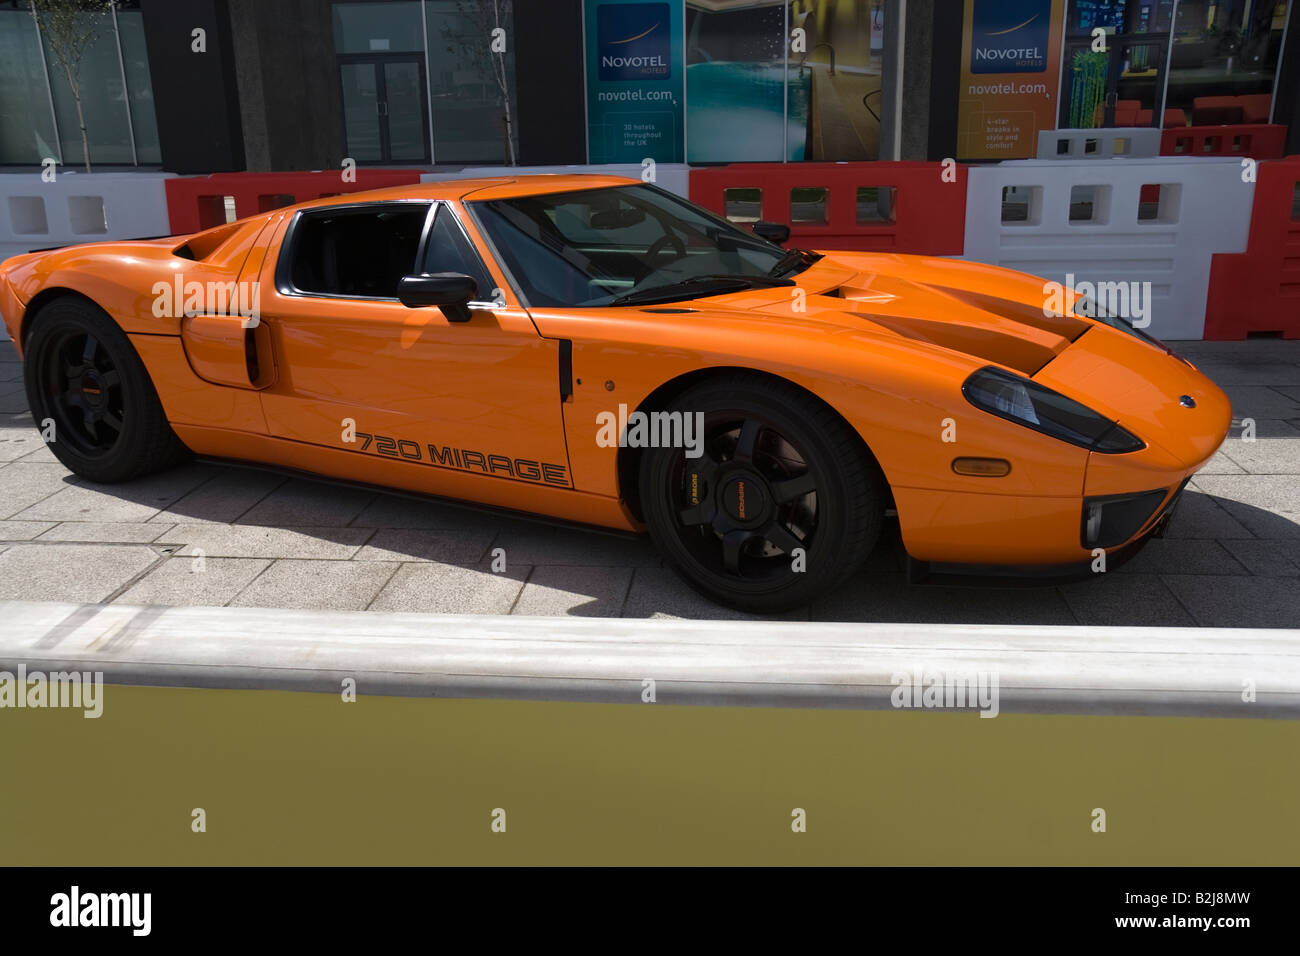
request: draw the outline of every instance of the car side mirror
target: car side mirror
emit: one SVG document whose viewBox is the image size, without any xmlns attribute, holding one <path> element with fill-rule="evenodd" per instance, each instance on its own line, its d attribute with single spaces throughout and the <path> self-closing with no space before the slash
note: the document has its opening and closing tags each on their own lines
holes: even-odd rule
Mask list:
<svg viewBox="0 0 1300 956">
<path fill-rule="evenodd" d="M 399 281 L 397 297 L 402 304 L 410 308 L 439 306 L 449 322 L 466 322 L 470 320 L 471 314 L 467 304 L 477 296 L 477 284 L 475 279 L 466 274 L 447 272 L 406 275 Z"/>
<path fill-rule="evenodd" d="M 789 240 L 791 232 L 789 225 L 772 222 L 760 221 L 752 224 L 751 228 L 753 232 L 761 238 L 778 245 L 782 245 Z"/>
</svg>

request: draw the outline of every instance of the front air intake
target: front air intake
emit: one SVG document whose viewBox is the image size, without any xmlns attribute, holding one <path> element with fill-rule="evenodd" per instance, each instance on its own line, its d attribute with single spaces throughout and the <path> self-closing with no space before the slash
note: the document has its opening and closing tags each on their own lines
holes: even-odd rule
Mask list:
<svg viewBox="0 0 1300 956">
<path fill-rule="evenodd" d="M 1118 547 L 1137 534 L 1168 495 L 1167 488 L 1133 494 L 1084 498 L 1083 506 L 1081 534 L 1081 543 L 1086 549 Z"/>
</svg>

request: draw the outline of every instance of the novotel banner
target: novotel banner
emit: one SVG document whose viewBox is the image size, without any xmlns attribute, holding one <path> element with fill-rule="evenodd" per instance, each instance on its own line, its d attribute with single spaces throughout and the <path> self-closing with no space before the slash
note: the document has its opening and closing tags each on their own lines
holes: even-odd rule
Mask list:
<svg viewBox="0 0 1300 956">
<path fill-rule="evenodd" d="M 1065 0 L 965 0 L 961 86 L 958 97 L 958 160 L 1031 158 L 1035 153 L 1038 130 L 1055 128 L 1062 42 Z"/>
<path fill-rule="evenodd" d="M 684 162 L 684 128 L 683 2 L 644 2 L 640 0 L 584 0 L 588 139 L 589 163 L 640 163 L 648 158 L 660 162 Z"/>
</svg>

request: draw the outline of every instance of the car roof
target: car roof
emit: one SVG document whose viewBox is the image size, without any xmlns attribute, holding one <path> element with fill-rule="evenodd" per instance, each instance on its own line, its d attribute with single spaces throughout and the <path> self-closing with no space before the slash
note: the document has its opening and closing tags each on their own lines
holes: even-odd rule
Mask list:
<svg viewBox="0 0 1300 956">
<path fill-rule="evenodd" d="M 513 198 L 521 196 L 640 184 L 641 180 L 600 174 L 533 174 L 515 176 L 442 180 L 336 195 L 298 204 L 295 208 L 312 208 L 368 202 L 414 200 L 479 200 Z"/>
</svg>

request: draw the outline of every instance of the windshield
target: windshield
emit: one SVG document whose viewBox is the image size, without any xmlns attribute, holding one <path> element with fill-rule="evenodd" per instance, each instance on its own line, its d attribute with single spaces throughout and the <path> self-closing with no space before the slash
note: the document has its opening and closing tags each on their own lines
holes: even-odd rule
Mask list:
<svg viewBox="0 0 1300 956">
<path fill-rule="evenodd" d="M 652 185 L 631 185 L 467 203 L 530 305 L 560 307 L 603 306 L 678 300 L 755 287 L 793 284 L 787 276 L 805 266 L 812 256 L 780 248 Z"/>
</svg>

